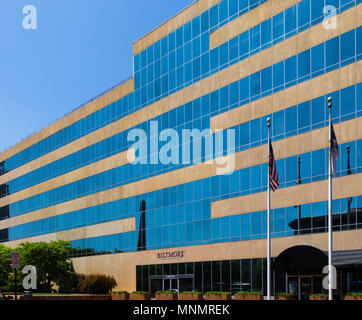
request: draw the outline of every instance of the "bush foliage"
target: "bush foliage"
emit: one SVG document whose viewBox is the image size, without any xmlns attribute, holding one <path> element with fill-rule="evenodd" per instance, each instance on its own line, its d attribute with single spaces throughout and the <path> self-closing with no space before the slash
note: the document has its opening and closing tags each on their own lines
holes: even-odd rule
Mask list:
<svg viewBox="0 0 362 320">
<path fill-rule="evenodd" d="M 90 275 L 78 275 L 78 289 L 80 293 L 87 294 L 108 294 L 113 291 L 111 290 L 116 287 L 117 284 L 115 280 L 112 276 L 110 276 L 99 274 L 92 274 Z"/>
</svg>

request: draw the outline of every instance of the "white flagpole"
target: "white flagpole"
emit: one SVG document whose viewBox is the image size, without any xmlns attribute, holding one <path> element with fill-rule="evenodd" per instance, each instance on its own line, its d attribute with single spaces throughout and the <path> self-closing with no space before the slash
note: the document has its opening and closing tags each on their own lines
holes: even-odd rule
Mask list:
<svg viewBox="0 0 362 320">
<path fill-rule="evenodd" d="M 332 285 L 334 280 L 333 277 L 333 272 L 332 268 L 333 260 L 333 241 L 332 208 L 332 152 L 331 148 L 332 142 L 332 98 L 330 97 L 328 98 L 329 116 L 329 179 L 328 183 L 329 187 L 329 191 L 328 214 L 328 261 L 329 265 L 328 269 L 329 275 L 328 273 L 329 279 L 329 300 L 333 300 L 333 289 Z"/>
<path fill-rule="evenodd" d="M 268 175 L 267 196 L 267 300 L 271 300 L 271 252 L 270 223 L 270 141 L 270 135 L 271 119 L 269 118 L 267 119 L 268 125 Z"/>
</svg>

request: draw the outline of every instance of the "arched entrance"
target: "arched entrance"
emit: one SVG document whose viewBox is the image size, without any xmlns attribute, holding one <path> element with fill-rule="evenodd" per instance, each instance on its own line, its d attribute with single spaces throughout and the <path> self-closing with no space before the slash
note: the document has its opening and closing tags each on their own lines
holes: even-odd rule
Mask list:
<svg viewBox="0 0 362 320">
<path fill-rule="evenodd" d="M 296 246 L 287 249 L 280 254 L 275 260 L 273 264 L 273 270 L 277 273 L 285 275 L 286 287 L 289 293 L 293 295 L 295 299 L 302 300 L 309 299 L 309 294 L 319 294 L 324 292 L 322 283 L 323 281 L 323 269 L 328 263 L 328 257 L 323 251 L 311 246 Z"/>
</svg>

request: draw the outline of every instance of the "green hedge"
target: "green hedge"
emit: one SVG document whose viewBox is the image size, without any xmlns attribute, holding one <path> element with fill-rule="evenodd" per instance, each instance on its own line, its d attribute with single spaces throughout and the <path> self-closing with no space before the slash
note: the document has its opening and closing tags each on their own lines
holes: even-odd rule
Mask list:
<svg viewBox="0 0 362 320">
<path fill-rule="evenodd" d="M 180 293 L 184 294 L 203 294 L 201 292 L 197 291 L 185 291 Z"/>
<path fill-rule="evenodd" d="M 261 295 L 264 293 L 260 292 L 251 292 L 241 291 L 239 292 L 238 292 L 234 295 Z"/>
<path fill-rule="evenodd" d="M 149 294 L 149 292 L 143 291 L 134 291 L 131 293 L 138 294 Z"/>
<path fill-rule="evenodd" d="M 208 294 L 221 295 L 226 294 L 232 294 L 229 292 L 223 292 L 213 291 L 209 291 L 211 292 L 206 292 L 206 294 Z"/>
<path fill-rule="evenodd" d="M 362 296 L 362 292 L 351 292 L 353 293 L 348 293 L 347 296 Z"/>
<path fill-rule="evenodd" d="M 176 294 L 176 292 L 174 291 L 156 291 L 156 294 Z"/>
<path fill-rule="evenodd" d="M 327 294 L 310 294 L 311 297 L 326 297 L 329 295 Z"/>
<path fill-rule="evenodd" d="M 120 293 L 130 293 L 127 291 L 112 291 L 112 293 L 117 293 L 115 294 Z"/>
<path fill-rule="evenodd" d="M 291 296 L 291 294 L 287 293 L 277 293 L 274 295 L 279 296 Z"/>
<path fill-rule="evenodd" d="M 80 292 L 80 293 L 87 294 L 109 294 L 112 290 L 112 289 L 116 287 L 117 284 L 115 280 L 112 276 L 108 276 L 100 274 L 93 274 L 89 275 L 79 275 L 79 279 L 78 288 Z"/>
</svg>

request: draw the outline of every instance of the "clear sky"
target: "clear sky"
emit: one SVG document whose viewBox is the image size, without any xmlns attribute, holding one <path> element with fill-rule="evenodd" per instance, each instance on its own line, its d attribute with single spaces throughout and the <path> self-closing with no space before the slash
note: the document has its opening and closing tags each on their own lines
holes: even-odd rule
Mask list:
<svg viewBox="0 0 362 320">
<path fill-rule="evenodd" d="M 28 135 L 40 129 L 95 96 L 132 75 L 133 71 L 132 44 L 137 40 L 193 2 L 195 0 L 0 0 L 0 152 L 15 144 Z M 34 5 L 37 11 L 37 30 L 24 30 L 23 25 L 23 8 L 27 5 Z"/>
</svg>

